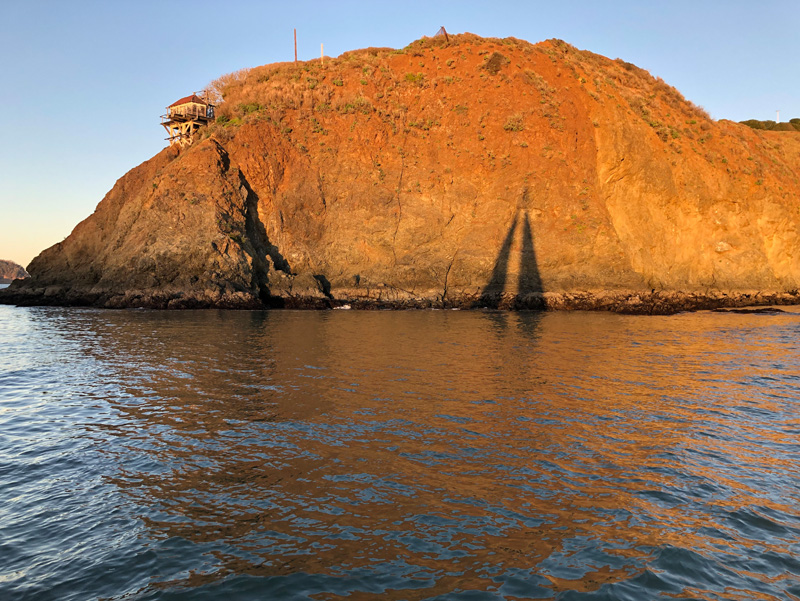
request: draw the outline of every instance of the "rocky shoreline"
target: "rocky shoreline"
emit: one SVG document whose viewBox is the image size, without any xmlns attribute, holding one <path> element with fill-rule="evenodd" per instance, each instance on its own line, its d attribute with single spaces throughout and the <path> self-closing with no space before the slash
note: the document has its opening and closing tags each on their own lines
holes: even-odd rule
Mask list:
<svg viewBox="0 0 800 601">
<path fill-rule="evenodd" d="M 21 283 L 0 291 L 0 304 L 23 306 L 56 306 L 118 309 L 141 308 L 166 310 L 215 309 L 244 310 L 286 309 L 321 310 L 344 308 L 359 310 L 413 310 L 436 309 L 528 311 L 603 311 L 624 314 L 649 315 L 668 315 L 692 311 L 790 305 L 800 305 L 800 291 L 780 292 L 748 291 L 726 292 L 719 291 L 697 292 L 673 291 L 600 291 L 535 293 L 523 297 L 510 294 L 460 294 L 446 297 L 418 296 L 400 291 L 379 294 L 350 290 L 333 295 L 311 290 L 292 295 L 258 297 L 248 292 L 205 293 L 178 291 L 129 290 L 122 294 L 105 291 L 82 291 L 52 287 L 45 289 L 28 288 Z"/>
</svg>

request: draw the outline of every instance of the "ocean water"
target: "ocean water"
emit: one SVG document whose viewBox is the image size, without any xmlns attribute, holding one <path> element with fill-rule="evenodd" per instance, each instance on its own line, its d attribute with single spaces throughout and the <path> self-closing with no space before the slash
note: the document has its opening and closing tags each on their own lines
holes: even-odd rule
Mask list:
<svg viewBox="0 0 800 601">
<path fill-rule="evenodd" d="M 497 599 L 800 599 L 800 308 L 776 314 L 695 313 L 664 317 L 624 316 L 598 313 L 386 312 L 159 312 L 0 307 L 0 600 L 406 599 L 490 600 Z"/>
</svg>

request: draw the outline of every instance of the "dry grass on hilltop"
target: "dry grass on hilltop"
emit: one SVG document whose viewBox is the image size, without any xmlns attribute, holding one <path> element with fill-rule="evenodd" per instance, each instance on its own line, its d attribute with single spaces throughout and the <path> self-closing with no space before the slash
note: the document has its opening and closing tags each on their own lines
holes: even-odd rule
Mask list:
<svg viewBox="0 0 800 601">
<path fill-rule="evenodd" d="M 516 76 L 542 94 L 542 104 L 553 108 L 560 103 L 559 90 L 534 69 L 520 63 L 519 58 L 536 53 L 546 55 L 555 66 L 568 68 L 591 98 L 600 103 L 623 101 L 665 141 L 685 136 L 703 141 L 703 134 L 685 126 L 712 121 L 707 113 L 687 100 L 674 88 L 640 68 L 619 59 L 611 60 L 587 51 L 581 51 L 558 39 L 534 44 L 512 38 L 482 38 L 469 33 L 451 36 L 449 43 L 441 37 L 419 39 L 403 49 L 369 48 L 347 52 L 334 59 L 277 63 L 238 71 L 224 75 L 210 84 L 208 90 L 219 102 L 217 125 L 207 133 L 228 138 L 232 129 L 254 118 L 270 121 L 288 133 L 287 116 L 291 113 L 317 124 L 324 122 L 328 116 L 343 113 L 376 113 L 397 120 L 407 111 L 407 105 L 393 96 L 393 92 L 405 88 L 427 88 L 462 83 L 467 54 L 481 54 L 485 63 L 483 76 L 496 75 L 508 62 L 515 61 L 508 73 L 500 72 L 501 81 Z M 414 67 L 407 70 L 398 71 L 398 67 Z M 406 61 L 396 61 L 401 55 Z"/>
</svg>

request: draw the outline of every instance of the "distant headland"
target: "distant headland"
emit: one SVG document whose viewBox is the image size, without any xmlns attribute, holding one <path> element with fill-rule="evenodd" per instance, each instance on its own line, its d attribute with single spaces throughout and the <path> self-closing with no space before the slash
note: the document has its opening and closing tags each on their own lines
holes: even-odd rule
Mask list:
<svg viewBox="0 0 800 601">
<path fill-rule="evenodd" d="M 463 34 L 420 39 L 402 49 L 372 48 L 347 52 L 337 58 L 254 67 L 221 77 L 202 94 L 189 95 L 168 107 L 164 123 L 172 143 L 157 155 L 125 174 L 88 217 L 62 242 L 42 252 L 29 266 L 31 276 L 0 292 L 0 303 L 172 308 L 353 307 L 480 307 L 522 309 L 595 309 L 637 313 L 668 313 L 688 309 L 799 302 L 800 278 L 800 137 L 712 118 L 669 85 L 632 64 L 577 49 L 558 39 L 536 43 Z"/>
<path fill-rule="evenodd" d="M 25 278 L 29 276 L 28 272 L 20 265 L 12 261 L 6 260 L 0 260 L 0 284 L 9 284 L 16 280 Z"/>
<path fill-rule="evenodd" d="M 742 121 L 740 123 L 754 129 L 770 131 L 800 132 L 800 118 L 792 118 L 787 121 L 757 120 L 753 119 Z"/>
</svg>

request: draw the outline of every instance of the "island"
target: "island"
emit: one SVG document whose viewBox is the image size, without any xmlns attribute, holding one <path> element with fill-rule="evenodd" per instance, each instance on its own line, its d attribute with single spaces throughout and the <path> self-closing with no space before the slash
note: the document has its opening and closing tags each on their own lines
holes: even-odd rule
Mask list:
<svg viewBox="0 0 800 601">
<path fill-rule="evenodd" d="M 90 215 L 65 240 L 42 252 L 29 265 L 30 276 L 0 292 L 1 303 L 115 307 L 260 309 L 277 307 L 587 309 L 637 313 L 668 313 L 696 309 L 797 303 L 800 299 L 800 138 L 790 131 L 769 131 L 711 117 L 664 81 L 623 60 L 607 58 L 554 39 L 538 43 L 462 34 L 419 39 L 402 49 L 370 48 L 346 52 L 337 58 L 266 65 L 231 73 L 168 107 L 164 123 L 170 134 L 170 146 L 124 175 Z"/>
</svg>

